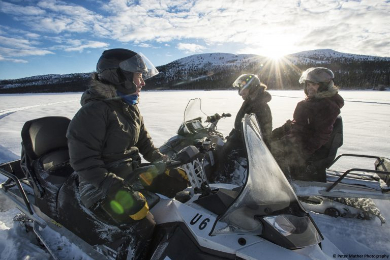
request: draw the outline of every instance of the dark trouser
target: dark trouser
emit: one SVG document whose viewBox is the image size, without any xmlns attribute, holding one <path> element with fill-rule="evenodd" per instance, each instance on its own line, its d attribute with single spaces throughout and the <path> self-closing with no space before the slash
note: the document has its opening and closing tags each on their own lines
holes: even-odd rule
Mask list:
<svg viewBox="0 0 390 260">
<path fill-rule="evenodd" d="M 234 170 L 235 164 L 235 160 L 240 157 L 246 157 L 246 151 L 244 142 L 239 131 L 233 129 L 229 136 L 228 141 L 220 149 L 216 151 L 216 169 L 211 176 L 208 176 L 210 182 L 216 182 L 229 183 L 231 179 L 231 174 Z"/>
<path fill-rule="evenodd" d="M 156 224 L 153 216 L 149 211 L 145 217 L 139 220 L 134 220 L 130 218 L 126 212 L 122 213 L 123 217 L 119 218 L 115 218 L 115 214 L 112 214 L 112 212 L 108 212 L 109 210 L 104 201 L 90 209 L 94 214 L 108 224 L 115 225 L 126 231 L 126 238 L 120 238 L 122 242 L 120 246 L 120 250 L 116 259 L 127 259 L 127 254 L 134 254 L 134 257 L 131 259 L 146 259 L 146 256 L 150 253 L 149 250 L 150 243 L 152 239 L 154 228 Z"/>
</svg>

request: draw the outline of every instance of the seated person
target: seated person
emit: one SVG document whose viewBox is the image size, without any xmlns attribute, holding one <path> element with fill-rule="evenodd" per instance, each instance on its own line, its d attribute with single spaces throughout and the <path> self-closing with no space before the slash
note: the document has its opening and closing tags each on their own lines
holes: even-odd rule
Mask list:
<svg viewBox="0 0 390 260">
<path fill-rule="evenodd" d="M 306 99 L 299 102 L 296 107 L 293 116 L 293 121 L 289 120 L 282 126 L 273 130 L 272 137 L 271 151 L 287 178 L 291 178 L 290 168 L 305 165 L 306 161 L 311 155 L 328 141 L 331 135 L 335 121 L 340 113 L 340 109 L 344 106 L 344 100 L 338 93 L 338 89 L 334 84 L 334 75 L 332 71 L 323 67 L 312 67 L 303 72 L 298 82 L 304 85 L 304 91 L 306 95 Z"/>
<path fill-rule="evenodd" d="M 138 168 L 141 159 L 139 153 L 149 162 L 160 161 L 166 159 L 154 145 L 150 136 L 144 124 L 143 118 L 137 105 L 141 89 L 146 86 L 144 80 L 157 74 L 158 72 L 145 56 L 126 49 L 113 49 L 104 51 L 97 64 L 97 72 L 93 74 L 93 78 L 90 86 L 83 94 L 81 100 L 82 107 L 76 114 L 69 125 L 67 135 L 70 159 L 70 164 L 78 175 L 80 198 L 82 204 L 103 219 L 108 219 L 119 225 L 124 224 L 131 226 L 135 256 L 136 259 L 141 259 L 147 252 L 148 245 L 155 226 L 155 222 L 144 195 L 143 190 L 134 180 L 138 180 L 138 176 L 134 176 L 134 170 Z M 180 190 L 186 188 L 186 182 L 178 185 Z M 169 188 L 171 182 L 164 184 Z"/>
</svg>

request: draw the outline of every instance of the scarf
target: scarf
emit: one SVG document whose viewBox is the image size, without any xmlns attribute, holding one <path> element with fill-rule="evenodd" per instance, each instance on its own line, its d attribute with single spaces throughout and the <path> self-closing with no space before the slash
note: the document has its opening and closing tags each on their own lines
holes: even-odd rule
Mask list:
<svg viewBox="0 0 390 260">
<path fill-rule="evenodd" d="M 138 95 L 134 94 L 135 95 L 126 95 L 117 90 L 117 95 L 121 97 L 126 103 L 130 105 L 134 105 L 138 103 Z"/>
</svg>

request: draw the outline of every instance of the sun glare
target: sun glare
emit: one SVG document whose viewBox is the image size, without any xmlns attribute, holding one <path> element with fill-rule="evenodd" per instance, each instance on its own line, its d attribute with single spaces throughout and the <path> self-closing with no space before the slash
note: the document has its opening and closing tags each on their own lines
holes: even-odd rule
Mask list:
<svg viewBox="0 0 390 260">
<path fill-rule="evenodd" d="M 280 52 L 276 52 L 278 51 L 274 52 L 270 52 L 266 53 L 266 56 L 271 59 L 275 61 L 278 61 L 284 57 L 284 54 Z"/>
</svg>

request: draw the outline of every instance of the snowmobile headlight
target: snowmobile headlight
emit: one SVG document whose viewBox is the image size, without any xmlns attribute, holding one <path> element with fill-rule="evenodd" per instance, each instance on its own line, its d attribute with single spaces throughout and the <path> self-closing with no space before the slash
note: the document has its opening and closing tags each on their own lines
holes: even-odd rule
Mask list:
<svg viewBox="0 0 390 260">
<path fill-rule="evenodd" d="M 316 228 L 311 220 L 308 216 L 297 216 L 286 214 L 282 215 L 270 216 L 263 217 L 264 222 L 274 229 L 278 233 L 286 239 L 288 246 L 288 248 L 301 248 L 312 245 L 320 243 L 322 241 L 322 237 Z"/>
<path fill-rule="evenodd" d="M 242 207 L 230 213 L 228 218 L 231 225 L 238 229 L 238 231 L 245 232 L 249 232 L 257 234 L 261 234 L 262 232 L 263 227 L 261 221 L 260 221 L 254 217 L 253 211 L 247 207 Z"/>
<path fill-rule="evenodd" d="M 280 233 L 285 236 L 288 236 L 292 234 L 296 229 L 296 228 L 286 217 L 282 215 L 277 215 L 279 216 L 265 217 L 264 220 L 266 221 L 272 226 Z"/>
</svg>

